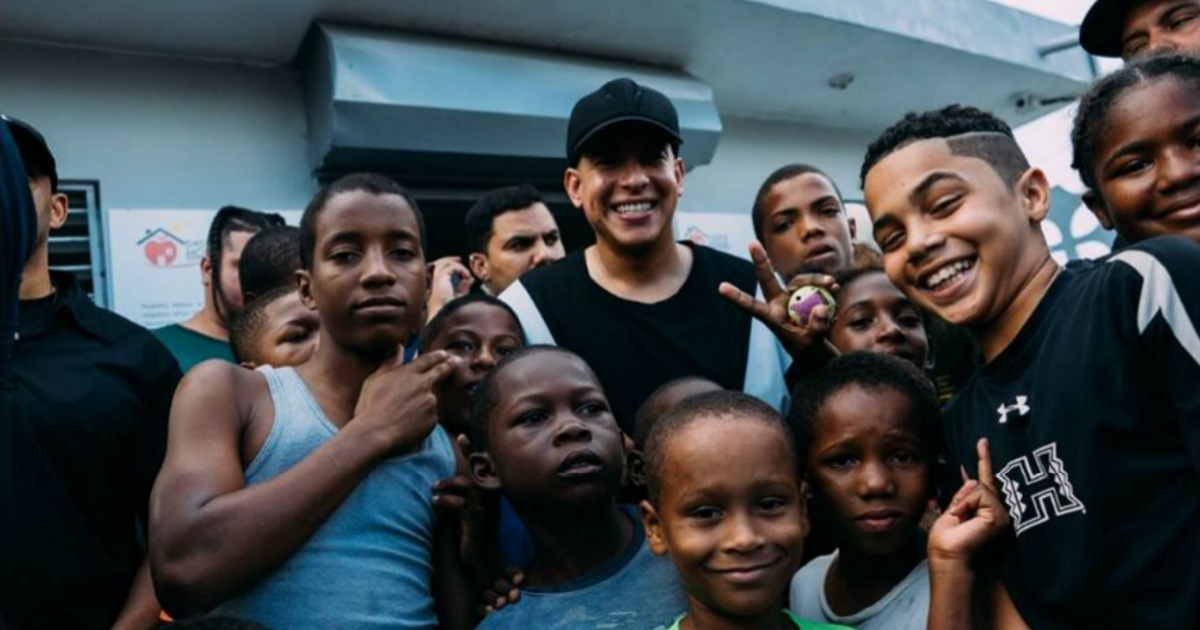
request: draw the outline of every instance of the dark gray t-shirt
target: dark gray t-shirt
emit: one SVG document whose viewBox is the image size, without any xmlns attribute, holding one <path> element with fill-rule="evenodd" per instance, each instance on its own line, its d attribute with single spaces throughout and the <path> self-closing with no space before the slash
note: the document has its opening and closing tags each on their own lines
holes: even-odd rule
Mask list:
<svg viewBox="0 0 1200 630">
<path fill-rule="evenodd" d="M 553 587 L 523 589 L 518 603 L 503 608 L 485 618 L 476 630 L 524 630 L 530 628 L 553 630 L 652 630 L 669 627 L 673 621 L 686 611 L 686 600 L 675 569 L 668 556 L 656 556 L 648 549 L 640 522 L 624 507 L 633 522 L 634 535 L 628 547 L 617 557 L 595 571 L 576 580 Z"/>
</svg>

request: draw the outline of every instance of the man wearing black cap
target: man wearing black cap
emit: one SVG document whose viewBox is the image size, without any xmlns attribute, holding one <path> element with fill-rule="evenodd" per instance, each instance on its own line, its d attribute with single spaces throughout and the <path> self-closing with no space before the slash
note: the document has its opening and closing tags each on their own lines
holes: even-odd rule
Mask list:
<svg viewBox="0 0 1200 630">
<path fill-rule="evenodd" d="M 1126 61 L 1143 56 L 1165 53 L 1200 55 L 1200 0 L 1097 0 L 1088 12 L 1080 28 L 1080 44 L 1089 54 L 1106 57 L 1120 57 Z"/>
<path fill-rule="evenodd" d="M 19 331 L 10 369 L 0 387 L 0 566 L 0 615 L 9 628 L 71 628 L 104 629 L 136 621 L 136 611 L 154 616 L 152 590 L 141 590 L 142 598 L 129 596 L 145 554 L 138 525 L 146 522 L 149 493 L 163 457 L 170 401 L 182 373 L 170 353 L 146 330 L 91 303 L 71 274 L 48 270 L 48 234 L 67 220 L 67 198 L 57 190 L 56 163 L 43 137 L 29 125 L 5 117 L 22 159 L 4 156 L 0 168 L 11 169 L 24 164 L 37 216 L 37 235 L 20 282 Z M 131 606 L 121 615 L 128 597 Z M 141 585 L 149 586 L 147 572 Z"/>
<path fill-rule="evenodd" d="M 597 243 L 549 267 L 529 271 L 500 296 L 517 311 L 530 342 L 558 344 L 577 353 L 587 361 L 603 383 L 619 424 L 629 433 L 636 408 L 658 385 L 683 376 L 704 376 L 729 389 L 746 391 L 777 405 L 785 395 L 783 368 L 786 360 L 770 331 L 716 291 L 726 281 L 751 294 L 755 293 L 756 275 L 750 263 L 709 248 L 673 240 L 672 219 L 683 188 L 685 168 L 677 153 L 682 140 L 675 108 L 664 94 L 626 79 L 617 79 L 576 102 L 568 127 L 565 188 L 573 204 L 583 212 L 596 235 Z"/>
</svg>

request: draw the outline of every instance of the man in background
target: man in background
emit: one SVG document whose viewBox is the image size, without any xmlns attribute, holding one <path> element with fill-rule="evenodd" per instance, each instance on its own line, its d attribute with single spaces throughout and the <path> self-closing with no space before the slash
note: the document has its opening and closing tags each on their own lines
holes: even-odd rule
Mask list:
<svg viewBox="0 0 1200 630">
<path fill-rule="evenodd" d="M 1172 53 L 1200 56 L 1200 0 L 1097 0 L 1085 16 L 1080 28 L 1080 44 L 1089 54 L 1105 57 L 1119 57 L 1126 61 L 1145 56 Z"/>
<path fill-rule="evenodd" d="M 207 242 L 207 252 L 200 265 L 201 279 L 204 286 L 204 307 L 186 321 L 154 330 L 154 334 L 168 347 L 185 373 L 198 363 L 212 358 L 234 362 L 229 343 L 229 323 L 243 308 L 243 299 L 238 271 L 241 254 L 249 239 L 259 232 L 269 228 L 283 225 L 283 219 L 279 215 L 262 213 L 234 206 L 226 206 L 219 210 L 210 227 Z"/>
<path fill-rule="evenodd" d="M 102 630 L 151 627 L 157 615 L 140 530 L 145 531 L 149 494 L 165 451 L 169 407 L 181 373 L 170 353 L 146 329 L 92 304 L 71 273 L 49 270 L 49 233 L 67 221 L 67 197 L 59 191 L 56 162 L 41 134 L 24 122 L 8 119 L 1 123 L 11 132 L 19 158 L 0 145 L 5 186 L 27 176 L 36 222 L 36 239 L 23 268 L 19 294 L 19 336 L 0 387 L 0 571 L 0 617 L 10 630 L 41 628 Z M 31 212 L 28 199 L 7 189 L 2 213 Z"/>
</svg>

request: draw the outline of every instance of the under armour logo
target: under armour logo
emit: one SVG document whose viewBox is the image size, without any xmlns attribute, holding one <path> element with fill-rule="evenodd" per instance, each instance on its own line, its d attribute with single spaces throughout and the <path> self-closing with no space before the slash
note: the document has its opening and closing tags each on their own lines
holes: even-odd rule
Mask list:
<svg viewBox="0 0 1200 630">
<path fill-rule="evenodd" d="M 1020 457 L 1011 461 L 996 475 L 1013 521 L 1014 530 L 1018 536 L 1029 529 L 1048 522 L 1051 518 L 1077 512 L 1086 513 L 1085 505 L 1075 494 L 1063 461 L 1057 456 L 1057 443 L 1051 443 L 1036 449 L 1031 456 Z"/>
<path fill-rule="evenodd" d="M 1022 417 L 1029 413 L 1031 408 L 1027 405 L 1028 397 L 1024 395 L 1020 395 L 1016 397 L 1016 403 L 1012 405 L 1006 405 L 1002 404 L 996 409 L 999 416 L 999 423 L 1003 424 L 1007 423 L 1009 413 L 1015 411 L 1019 412 L 1017 416 Z"/>
</svg>

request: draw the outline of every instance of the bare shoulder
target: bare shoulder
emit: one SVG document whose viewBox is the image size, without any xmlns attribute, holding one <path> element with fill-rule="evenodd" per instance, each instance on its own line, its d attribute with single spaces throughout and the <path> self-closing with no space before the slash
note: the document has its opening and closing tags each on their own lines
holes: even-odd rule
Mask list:
<svg viewBox="0 0 1200 630">
<path fill-rule="evenodd" d="M 186 374 L 176 392 L 171 411 L 172 425 L 197 421 L 207 424 L 232 425 L 240 429 L 255 415 L 255 411 L 271 400 L 266 378 L 262 373 L 220 360 L 210 360 L 197 365 Z"/>
</svg>

